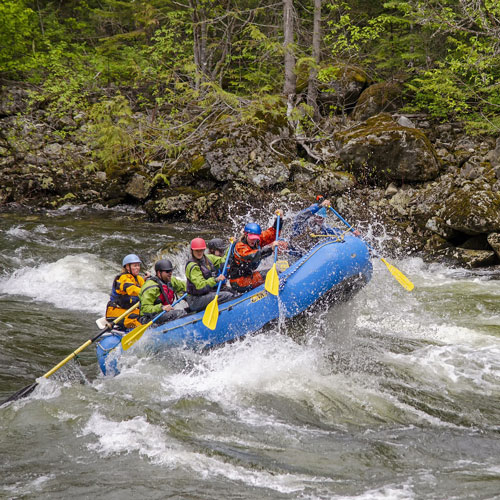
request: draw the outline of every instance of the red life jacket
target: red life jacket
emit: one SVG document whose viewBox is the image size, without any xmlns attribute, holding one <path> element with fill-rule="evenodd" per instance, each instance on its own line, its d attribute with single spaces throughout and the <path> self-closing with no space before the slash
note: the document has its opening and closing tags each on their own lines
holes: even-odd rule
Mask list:
<svg viewBox="0 0 500 500">
<path fill-rule="evenodd" d="M 155 282 L 157 284 L 146 288 L 145 290 L 156 286 L 160 288 L 160 293 L 158 297 L 154 303 L 156 304 L 161 302 L 164 305 L 169 305 L 173 303 L 175 299 L 175 293 L 169 284 L 166 284 L 156 277 L 150 277 L 149 279 Z"/>
</svg>

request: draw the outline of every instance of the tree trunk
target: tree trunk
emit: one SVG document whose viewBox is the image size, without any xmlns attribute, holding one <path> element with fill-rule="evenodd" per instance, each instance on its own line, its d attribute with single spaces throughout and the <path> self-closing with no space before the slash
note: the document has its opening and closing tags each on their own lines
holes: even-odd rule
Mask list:
<svg viewBox="0 0 500 500">
<path fill-rule="evenodd" d="M 283 0 L 283 18 L 284 40 L 284 50 L 285 54 L 284 59 L 284 68 L 285 76 L 283 92 L 288 98 L 289 103 L 295 94 L 296 90 L 295 59 L 293 44 L 294 42 L 293 7 L 293 0 Z"/>
<path fill-rule="evenodd" d="M 317 102 L 318 89 L 316 80 L 320 59 L 321 24 L 321 8 L 322 0 L 314 0 L 313 38 L 312 39 L 312 55 L 314 62 L 310 69 L 309 74 L 307 97 L 307 104 L 314 109 L 314 115 L 315 119 L 319 119 L 319 114 Z"/>
<path fill-rule="evenodd" d="M 193 53 L 197 74 L 194 88 L 199 89 L 202 76 L 204 74 L 206 67 L 206 23 L 203 17 L 203 11 L 198 9 L 198 6 L 196 0 L 190 0 L 189 5 L 192 11 L 193 35 Z"/>
</svg>

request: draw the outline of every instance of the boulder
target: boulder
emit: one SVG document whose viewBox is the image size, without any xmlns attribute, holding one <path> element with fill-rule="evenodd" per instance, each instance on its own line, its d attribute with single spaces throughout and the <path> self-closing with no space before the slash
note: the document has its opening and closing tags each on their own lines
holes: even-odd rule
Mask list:
<svg viewBox="0 0 500 500">
<path fill-rule="evenodd" d="M 143 175 L 135 174 L 129 182 L 125 188 L 125 192 L 129 195 L 138 200 L 144 200 L 148 198 L 151 191 L 151 183 Z"/>
<path fill-rule="evenodd" d="M 493 250 L 499 259 L 500 257 L 500 233 L 490 233 L 487 237 L 487 241 L 490 246 Z"/>
<path fill-rule="evenodd" d="M 352 115 L 353 120 L 362 121 L 370 117 L 384 112 L 388 113 L 392 113 L 398 110 L 402 104 L 402 90 L 400 84 L 393 82 L 382 82 L 371 85 L 362 92 L 358 99 Z"/>
<path fill-rule="evenodd" d="M 289 167 L 283 162 L 283 158 L 271 151 L 268 146 L 271 141 L 266 141 L 266 137 L 236 135 L 222 143 L 217 141 L 211 145 L 211 150 L 204 152 L 204 157 L 209 168 L 210 173 L 215 180 L 219 182 L 237 181 L 250 184 L 257 187 L 267 189 L 286 182 L 290 176 Z"/>
<path fill-rule="evenodd" d="M 485 182 L 477 181 L 475 182 L 467 182 L 461 187 L 454 189 L 447 200 L 443 200 L 445 205 L 438 211 L 436 215 L 443 219 L 448 227 L 469 235 L 475 235 L 483 233 L 500 232 L 500 193 L 492 191 L 490 185 Z"/>
<path fill-rule="evenodd" d="M 193 201 L 193 197 L 189 195 L 181 194 L 168 197 L 164 197 L 158 200 L 151 200 L 145 204 L 145 210 L 154 220 L 163 219 L 175 219 L 183 217 L 187 214 Z"/>
<path fill-rule="evenodd" d="M 422 131 L 415 128 L 403 127 L 394 122 L 390 115 L 384 113 L 369 119 L 358 126 L 333 135 L 339 146 L 339 156 L 346 169 L 354 174 L 358 180 L 363 180 L 369 182 L 386 181 L 421 182 L 435 179 L 439 173 L 440 164 L 433 146 Z"/>
<path fill-rule="evenodd" d="M 318 89 L 317 103 L 322 114 L 326 116 L 332 113 L 342 113 L 352 110 L 362 92 L 370 82 L 370 78 L 364 70 L 358 66 L 346 64 L 338 64 L 323 68 L 319 71 L 318 78 L 320 82 Z"/>
<path fill-rule="evenodd" d="M 495 253 L 492 251 L 478 250 L 474 250 L 459 248 L 451 248 L 446 251 L 446 256 L 460 265 L 470 268 L 477 268 L 492 265 L 495 263 Z"/>
</svg>

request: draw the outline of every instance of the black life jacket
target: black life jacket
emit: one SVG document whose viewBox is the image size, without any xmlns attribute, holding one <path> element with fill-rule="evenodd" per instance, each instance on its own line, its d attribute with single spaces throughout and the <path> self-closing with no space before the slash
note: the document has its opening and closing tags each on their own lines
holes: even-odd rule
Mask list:
<svg viewBox="0 0 500 500">
<path fill-rule="evenodd" d="M 230 261 L 230 266 L 226 272 L 228 278 L 231 280 L 237 279 L 244 276 L 251 276 L 258 267 L 263 257 L 263 251 L 259 244 L 255 249 L 255 253 L 251 254 L 251 258 L 242 256 L 238 253 L 235 246 Z M 241 242 L 248 245 L 246 239 Z"/>
<path fill-rule="evenodd" d="M 188 267 L 192 262 L 193 264 L 190 268 L 190 272 L 194 266 L 198 266 L 200 269 L 205 280 L 217 276 L 217 270 L 211 261 L 205 256 L 200 260 L 195 259 L 192 256 L 187 262 L 185 267 L 186 277 L 186 290 L 188 294 L 195 296 L 199 296 L 204 295 L 215 289 L 213 286 L 207 285 L 201 289 L 197 289 L 195 285 L 190 281 L 188 274 Z"/>
</svg>

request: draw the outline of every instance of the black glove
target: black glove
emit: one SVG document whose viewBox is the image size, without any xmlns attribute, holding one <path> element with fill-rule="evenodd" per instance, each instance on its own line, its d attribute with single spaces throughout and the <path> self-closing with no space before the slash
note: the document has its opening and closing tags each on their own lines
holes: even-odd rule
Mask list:
<svg viewBox="0 0 500 500">
<path fill-rule="evenodd" d="M 285 223 L 284 217 L 280 217 L 280 232 L 283 228 Z M 273 227 L 276 231 L 277 228 L 277 223 L 278 219 L 276 218 L 274 222 Z"/>
<path fill-rule="evenodd" d="M 273 253 L 273 249 L 271 247 L 267 247 L 261 250 L 261 258 L 265 258 L 269 256 Z"/>
</svg>

